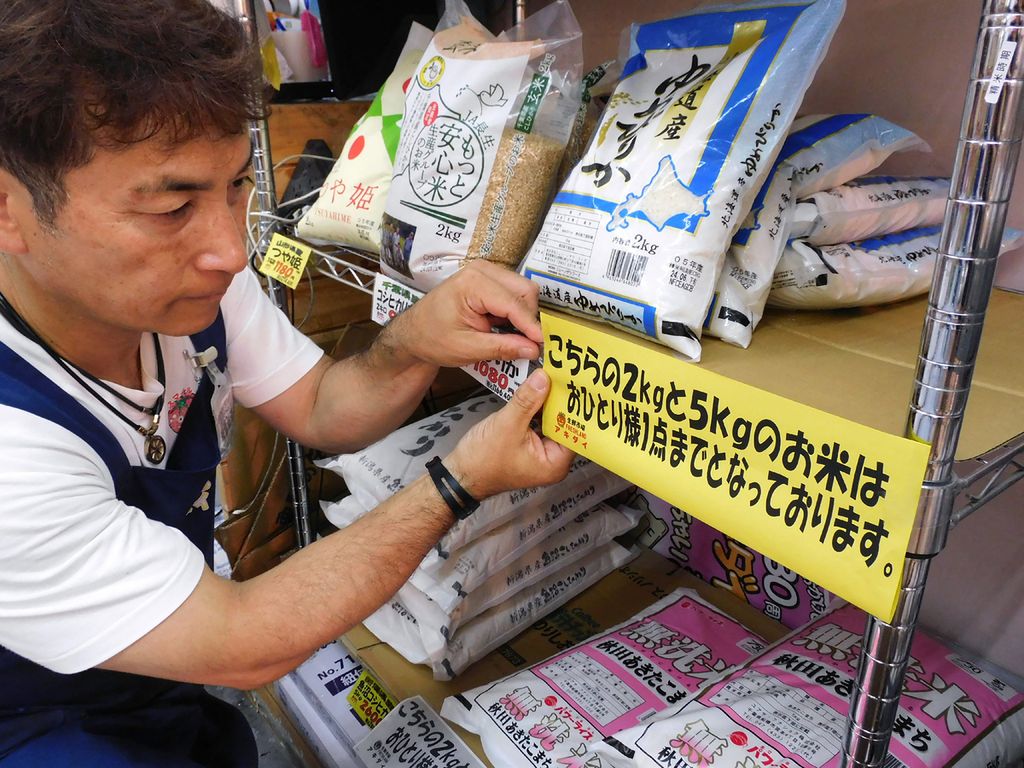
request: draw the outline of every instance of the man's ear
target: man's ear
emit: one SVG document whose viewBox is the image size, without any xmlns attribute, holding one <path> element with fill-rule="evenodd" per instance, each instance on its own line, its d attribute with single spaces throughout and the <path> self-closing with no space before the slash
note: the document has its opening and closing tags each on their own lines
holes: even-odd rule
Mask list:
<svg viewBox="0 0 1024 768">
<path fill-rule="evenodd" d="M 27 190 L 10 173 L 0 169 L 0 252 L 14 255 L 27 253 L 28 248 L 22 232 L 23 218 L 26 214 L 34 217 L 30 203 L 27 211 L 23 210 L 22 199 L 28 195 Z"/>
</svg>

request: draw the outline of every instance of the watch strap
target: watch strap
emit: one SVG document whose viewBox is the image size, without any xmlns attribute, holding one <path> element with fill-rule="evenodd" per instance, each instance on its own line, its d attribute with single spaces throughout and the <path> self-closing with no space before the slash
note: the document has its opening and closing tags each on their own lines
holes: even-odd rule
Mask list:
<svg viewBox="0 0 1024 768">
<path fill-rule="evenodd" d="M 439 493 L 457 520 L 464 520 L 479 507 L 479 502 L 460 484 L 444 465 L 440 457 L 436 456 L 426 463 L 427 470 Z"/>
</svg>

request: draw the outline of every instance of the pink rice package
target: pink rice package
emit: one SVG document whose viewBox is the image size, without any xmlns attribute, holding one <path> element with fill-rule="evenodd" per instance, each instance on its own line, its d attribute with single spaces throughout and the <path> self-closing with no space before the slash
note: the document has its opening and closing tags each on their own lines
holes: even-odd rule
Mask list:
<svg viewBox="0 0 1024 768">
<path fill-rule="evenodd" d="M 648 529 L 638 542 L 672 560 L 703 581 L 726 589 L 758 610 L 789 628 L 799 627 L 824 613 L 833 599 L 829 592 L 773 560 L 769 559 L 694 517 L 645 491 L 638 489 L 625 501 L 626 505 L 647 514 Z"/>
<path fill-rule="evenodd" d="M 589 756 L 592 745 L 679 703 L 765 647 L 762 639 L 688 590 L 680 588 L 621 625 L 509 677 L 444 700 L 442 716 L 481 736 L 484 749 L 494 765 L 504 768 L 538 766 L 590 768 L 593 764 Z"/>
<path fill-rule="evenodd" d="M 719 768 L 839 768 L 850 694 L 854 687 L 866 615 L 854 606 L 845 605 L 784 639 L 686 702 L 595 747 L 602 767 Z M 962 656 L 918 630 L 912 645 L 911 656 L 885 768 L 979 768 L 1015 765 L 1024 754 L 1024 695 L 976 662 Z"/>
</svg>

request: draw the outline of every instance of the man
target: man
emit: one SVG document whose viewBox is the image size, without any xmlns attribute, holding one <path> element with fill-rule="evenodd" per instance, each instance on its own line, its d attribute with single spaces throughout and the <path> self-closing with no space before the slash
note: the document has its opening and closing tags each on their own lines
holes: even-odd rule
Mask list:
<svg viewBox="0 0 1024 768">
<path fill-rule="evenodd" d="M 537 356 L 536 293 L 527 281 L 485 263 L 463 270 L 387 327 L 369 352 L 336 363 L 325 358 L 271 306 L 248 269 L 239 224 L 249 152 L 245 121 L 262 113 L 260 71 L 237 23 L 198 0 L 6 0 L 0 14 L 0 475 L 0 766 L 256 765 L 252 737 L 238 713 L 206 695 L 198 683 L 253 688 L 281 676 L 388 600 L 470 501 L 512 488 L 555 482 L 566 474 L 571 454 L 529 429 L 549 387 L 544 374 L 535 374 L 507 406 L 474 429 L 443 462 L 449 475 L 420 478 L 359 522 L 306 548 L 272 571 L 242 584 L 219 579 L 209 571 L 212 525 L 208 496 L 219 454 L 214 414 L 223 408 L 225 391 L 302 444 L 333 452 L 353 450 L 387 434 L 409 415 L 441 365 Z M 513 323 L 524 335 L 489 333 L 493 321 Z"/>
</svg>

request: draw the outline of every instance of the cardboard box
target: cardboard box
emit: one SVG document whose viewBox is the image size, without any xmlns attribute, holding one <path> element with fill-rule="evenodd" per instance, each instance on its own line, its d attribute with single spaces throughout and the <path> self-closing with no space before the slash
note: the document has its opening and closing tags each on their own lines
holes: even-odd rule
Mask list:
<svg viewBox="0 0 1024 768">
<path fill-rule="evenodd" d="M 287 676 L 292 679 L 304 693 L 309 701 L 320 713 L 322 718 L 337 738 L 351 746 L 364 737 L 370 730 L 348 701 L 347 695 L 358 679 L 363 668 L 346 650 L 341 643 L 336 641 L 321 648 L 308 660 Z"/>
<path fill-rule="evenodd" d="M 715 339 L 704 339 L 701 366 L 734 379 L 886 432 L 904 435 L 928 297 L 921 298 L 873 308 L 807 312 L 768 309 L 748 349 L 742 350 Z M 1024 359 L 1019 341 L 1019 322 L 1024 313 L 1024 295 L 996 289 L 991 298 L 956 457 L 968 459 L 1024 432 Z"/>
<path fill-rule="evenodd" d="M 314 706 L 297 682 L 289 674 L 274 683 L 274 691 L 284 712 L 309 748 L 324 768 L 362 768 L 362 763 L 355 756 L 350 746 L 340 739 L 321 712 Z"/>
</svg>

